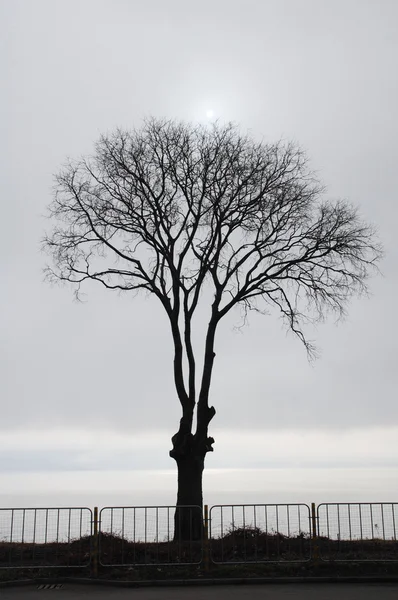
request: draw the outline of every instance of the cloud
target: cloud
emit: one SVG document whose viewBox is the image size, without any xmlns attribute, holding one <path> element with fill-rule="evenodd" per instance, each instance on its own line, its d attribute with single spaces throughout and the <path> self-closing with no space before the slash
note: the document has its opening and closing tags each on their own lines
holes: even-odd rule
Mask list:
<svg viewBox="0 0 398 600">
<path fill-rule="evenodd" d="M 23 431 L 8 433 L 0 433 L 0 471 L 7 472 L 25 472 L 40 471 L 44 472 L 69 471 L 105 471 L 111 469 L 142 469 L 165 468 L 171 464 L 167 457 L 166 450 L 167 444 L 172 448 L 166 432 L 147 432 L 140 434 L 123 435 L 114 431 L 102 430 L 63 430 L 51 431 Z"/>
<path fill-rule="evenodd" d="M 340 431 L 320 430 L 245 431 L 220 429 L 214 432 L 216 441 L 214 454 L 208 454 L 206 464 L 208 468 L 238 468 L 242 469 L 265 468 L 335 468 L 350 467 L 365 468 L 383 466 L 398 467 L 398 427 L 379 428 Z M 44 472 L 132 470 L 175 469 L 175 464 L 167 453 L 171 447 L 168 433 L 162 430 L 132 435 L 108 430 L 97 431 L 71 430 L 50 431 L 23 431 L 0 434 L 0 472 Z"/>
<path fill-rule="evenodd" d="M 374 428 L 337 430 L 323 430 L 315 431 L 311 429 L 268 431 L 225 431 L 221 430 L 219 434 L 215 433 L 217 452 L 208 459 L 208 464 L 214 466 L 248 468 L 323 468 L 327 470 L 333 468 L 359 468 L 383 466 L 398 467 L 398 449 L 396 441 L 398 437 L 398 427 L 383 428 L 374 426 Z"/>
<path fill-rule="evenodd" d="M 398 468 L 341 468 L 337 469 L 299 468 L 246 469 L 206 469 L 204 480 L 204 501 L 210 505 L 221 504 L 283 503 L 340 502 L 394 502 L 398 493 Z M 0 496 L 0 506 L 90 506 L 127 506 L 174 505 L 176 497 L 176 470 L 110 470 L 96 471 L 51 473 L 41 472 L 23 473 L 0 473 L 0 488 L 4 491 Z"/>
</svg>

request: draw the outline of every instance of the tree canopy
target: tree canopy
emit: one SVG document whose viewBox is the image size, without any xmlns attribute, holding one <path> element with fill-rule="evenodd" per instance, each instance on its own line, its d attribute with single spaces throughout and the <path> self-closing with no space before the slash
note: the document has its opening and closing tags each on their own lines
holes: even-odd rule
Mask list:
<svg viewBox="0 0 398 600">
<path fill-rule="evenodd" d="M 145 290 L 156 295 L 172 322 L 183 312 L 186 327 L 192 318 L 204 284 L 213 286 L 218 321 L 239 302 L 248 310 L 261 310 L 274 305 L 282 312 L 290 328 L 311 351 L 303 330 L 306 320 L 322 319 L 329 310 L 342 316 L 351 296 L 365 292 L 367 278 L 382 254 L 373 227 L 361 221 L 358 210 L 345 201 L 331 202 L 324 198 L 324 189 L 309 169 L 305 153 L 292 143 L 259 144 L 243 134 L 232 124 L 206 127 L 150 118 L 141 131 L 117 130 L 113 135 L 100 137 L 94 157 L 71 162 L 58 174 L 55 198 L 50 208 L 50 215 L 58 224 L 44 242 L 54 259 L 55 268 L 47 269 L 50 277 L 76 283 L 77 291 L 86 279 L 96 280 L 108 288 L 129 291 Z"/>
</svg>

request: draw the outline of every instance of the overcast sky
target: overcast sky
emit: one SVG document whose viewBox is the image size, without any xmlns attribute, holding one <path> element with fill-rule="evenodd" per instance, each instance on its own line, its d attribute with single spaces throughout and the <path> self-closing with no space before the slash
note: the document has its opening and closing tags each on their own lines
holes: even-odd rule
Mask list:
<svg viewBox="0 0 398 600">
<path fill-rule="evenodd" d="M 24 473 L 70 472 L 70 485 L 80 489 L 78 471 L 103 471 L 103 487 L 111 484 L 111 470 L 166 469 L 173 473 L 170 438 L 177 429 L 180 412 L 172 380 L 172 351 L 169 326 L 156 300 L 120 297 L 94 285 L 86 287 L 85 303 L 76 304 L 70 287 L 49 287 L 41 273 L 47 259 L 40 251 L 40 240 L 49 225 L 43 217 L 52 196 L 53 175 L 67 158 L 90 153 L 98 136 L 117 127 L 139 127 L 144 117 L 151 115 L 206 123 L 208 110 L 222 122 L 233 121 L 267 141 L 296 140 L 306 151 L 330 198 L 347 198 L 359 207 L 364 218 L 377 226 L 386 252 L 381 275 L 370 282 L 371 298 L 353 301 L 344 324 L 328 323 L 306 333 L 321 349 L 321 358 L 311 366 L 300 343 L 284 331 L 278 318 L 251 316 L 249 326 L 237 333 L 234 329 L 240 314 L 232 314 L 220 327 L 211 398 L 217 412 L 209 430 L 216 440 L 214 455 L 207 457 L 207 466 L 214 469 L 285 469 L 286 478 L 301 468 L 316 468 L 319 474 L 334 468 L 389 468 L 388 479 L 398 480 L 398 326 L 395 301 L 398 295 L 397 208 L 398 4 L 395 0 L 157 0 L 1 0 L 0 5 L 0 62 L 2 77 L 1 232 L 0 485 L 18 494 Z M 34 493 L 39 485 L 34 477 L 25 489 Z M 246 485 L 235 480 L 236 491 Z M 398 483 L 390 491 L 398 496 Z"/>
</svg>

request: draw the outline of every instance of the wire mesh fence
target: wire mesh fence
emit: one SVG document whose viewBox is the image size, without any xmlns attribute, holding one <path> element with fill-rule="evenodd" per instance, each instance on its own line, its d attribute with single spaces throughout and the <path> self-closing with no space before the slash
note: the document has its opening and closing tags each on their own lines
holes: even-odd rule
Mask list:
<svg viewBox="0 0 398 600">
<path fill-rule="evenodd" d="M 86 567 L 90 562 L 91 550 L 92 512 L 89 508 L 0 508 L 0 568 L 23 568 L 60 567 Z"/>
<path fill-rule="evenodd" d="M 138 506 L 136 507 L 105 507 L 100 512 L 99 542 L 98 547 L 100 565 L 106 566 L 121 566 L 191 564 L 199 564 L 202 560 L 203 542 L 201 533 L 202 529 L 202 508 L 198 506 L 180 506 L 177 511 L 175 506 Z M 200 535 L 198 539 L 196 524 L 200 523 Z"/>
<path fill-rule="evenodd" d="M 210 555 L 212 562 L 217 563 L 301 562 L 311 560 L 311 526 L 309 506 L 304 504 L 285 504 L 263 505 L 215 505 L 210 510 Z"/>
<path fill-rule="evenodd" d="M 319 505 L 317 509 L 318 535 L 318 544 L 320 559 L 328 561 L 332 560 L 341 561 L 398 561 L 398 544 L 397 540 L 398 526 L 398 503 L 325 503 Z"/>
</svg>

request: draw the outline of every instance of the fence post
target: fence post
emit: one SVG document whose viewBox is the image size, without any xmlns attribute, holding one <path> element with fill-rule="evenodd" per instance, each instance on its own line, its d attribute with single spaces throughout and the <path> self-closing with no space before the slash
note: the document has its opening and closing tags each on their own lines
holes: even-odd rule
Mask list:
<svg viewBox="0 0 398 600">
<path fill-rule="evenodd" d="M 209 572 L 209 522 L 208 509 L 208 505 L 204 505 L 204 536 L 203 543 L 204 541 L 203 554 L 204 568 L 205 572 Z"/>
<path fill-rule="evenodd" d="M 93 531 L 92 546 L 91 569 L 91 573 L 92 577 L 98 577 L 98 507 L 94 507 L 93 520 Z"/>
<path fill-rule="evenodd" d="M 315 564 L 319 563 L 318 562 L 319 556 L 318 548 L 317 533 L 317 526 L 316 507 L 315 503 L 311 503 L 311 509 L 312 533 L 311 537 L 312 543 L 312 559 Z"/>
</svg>

